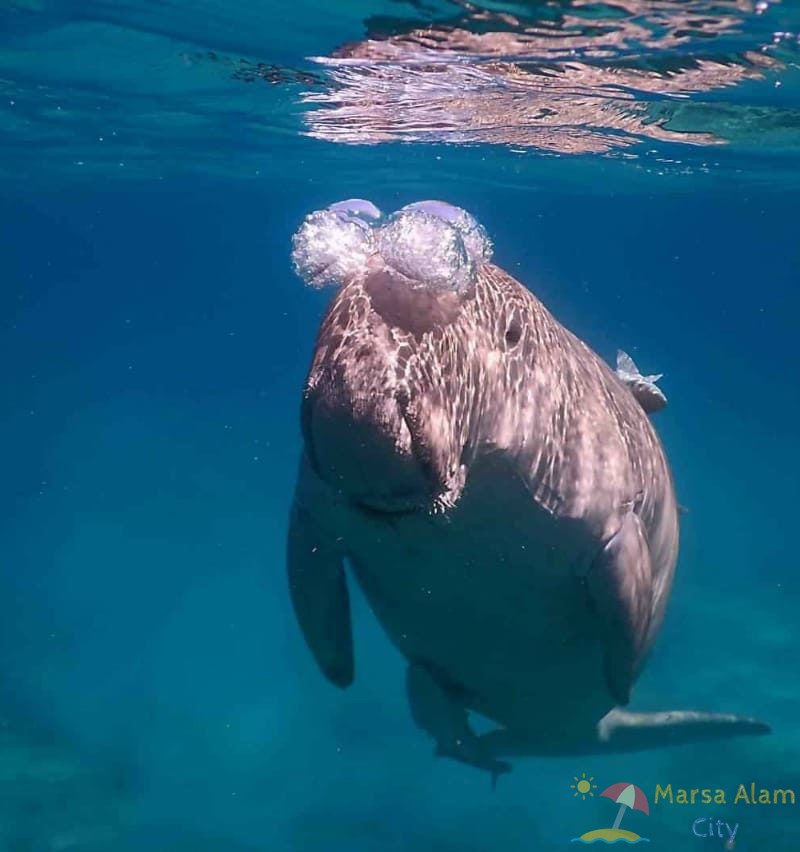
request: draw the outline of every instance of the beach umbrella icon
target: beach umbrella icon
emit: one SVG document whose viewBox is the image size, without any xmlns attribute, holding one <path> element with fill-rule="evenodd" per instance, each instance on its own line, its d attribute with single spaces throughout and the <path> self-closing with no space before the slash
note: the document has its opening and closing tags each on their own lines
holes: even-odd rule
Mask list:
<svg viewBox="0 0 800 852">
<path fill-rule="evenodd" d="M 620 805 L 619 810 L 612 828 L 618 829 L 625 811 L 629 808 L 642 811 L 649 816 L 649 805 L 645 793 L 638 787 L 625 781 L 611 785 L 599 795 L 609 798 Z"/>
</svg>

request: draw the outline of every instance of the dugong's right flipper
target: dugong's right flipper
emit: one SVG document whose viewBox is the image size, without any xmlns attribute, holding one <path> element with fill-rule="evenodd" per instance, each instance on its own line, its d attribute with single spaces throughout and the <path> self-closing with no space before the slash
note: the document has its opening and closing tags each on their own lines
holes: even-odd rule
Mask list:
<svg viewBox="0 0 800 852">
<path fill-rule="evenodd" d="M 470 727 L 467 712 L 455 689 L 447 685 L 424 665 L 412 664 L 407 669 L 407 694 L 413 719 L 418 726 L 432 736 L 436 742 L 435 755 L 444 756 L 489 772 L 495 787 L 498 776 L 510 771 L 511 767 L 509 763 L 497 759 L 486 741 L 474 733 Z"/>
<path fill-rule="evenodd" d="M 726 738 L 744 735 L 761 735 L 770 733 L 772 728 L 768 724 L 753 718 L 728 714 L 681 710 L 649 713 L 632 712 L 616 707 L 597 724 L 597 738 L 600 751 L 611 753 L 631 752 Z"/>
<path fill-rule="evenodd" d="M 287 563 L 290 592 L 295 612 L 306 641 L 325 676 L 336 685 L 343 688 L 351 685 L 354 675 L 354 658 L 349 597 L 342 557 L 328 533 L 321 529 L 296 500 L 291 511 L 287 548 Z"/>
</svg>

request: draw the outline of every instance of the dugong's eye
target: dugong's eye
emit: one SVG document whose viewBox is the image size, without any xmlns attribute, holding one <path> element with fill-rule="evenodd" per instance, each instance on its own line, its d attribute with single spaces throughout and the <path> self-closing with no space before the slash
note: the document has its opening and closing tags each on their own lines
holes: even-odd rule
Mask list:
<svg viewBox="0 0 800 852">
<path fill-rule="evenodd" d="M 522 334 L 522 329 L 519 321 L 515 318 L 510 321 L 505 332 L 505 339 L 506 343 L 509 347 L 513 347 L 520 341 Z"/>
</svg>

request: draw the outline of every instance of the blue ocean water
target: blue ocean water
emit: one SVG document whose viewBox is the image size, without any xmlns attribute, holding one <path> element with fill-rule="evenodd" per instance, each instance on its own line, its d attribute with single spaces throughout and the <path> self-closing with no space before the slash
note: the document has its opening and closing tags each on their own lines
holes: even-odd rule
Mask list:
<svg viewBox="0 0 800 852">
<path fill-rule="evenodd" d="M 427 0 L 261 3 L 16 0 L 0 5 L 0 354 L 3 373 L 0 431 L 4 475 L 0 498 L 0 850 L 246 850 L 471 852 L 563 849 L 575 835 L 611 823 L 616 807 L 596 794 L 577 799 L 569 785 L 585 771 L 601 788 L 626 779 L 650 795 L 650 817 L 632 811 L 624 824 L 664 849 L 795 850 L 800 847 L 800 805 L 733 803 L 738 784 L 800 790 L 796 532 L 800 474 L 797 330 L 800 248 L 797 220 L 800 167 L 800 6 L 743 0 L 621 0 L 599 4 Z M 659 372 L 670 403 L 657 420 L 686 512 L 675 592 L 657 648 L 633 695 L 636 709 L 690 707 L 755 715 L 774 726 L 769 736 L 603 758 L 521 759 L 493 794 L 486 775 L 432 755 L 432 743 L 412 724 L 405 697 L 403 663 L 354 589 L 357 681 L 343 693 L 322 680 L 302 640 L 289 604 L 284 566 L 287 517 L 301 445 L 298 404 L 318 324 L 332 292 L 307 289 L 290 269 L 291 236 L 307 213 L 348 196 L 368 198 L 386 211 L 423 198 L 441 198 L 472 211 L 495 240 L 495 260 L 534 291 L 560 320 L 611 362 L 618 347 L 631 353 L 645 372 Z M 657 784 L 723 790 L 726 804 L 652 803 Z M 691 830 L 699 817 L 739 824 L 735 846 Z"/>
</svg>

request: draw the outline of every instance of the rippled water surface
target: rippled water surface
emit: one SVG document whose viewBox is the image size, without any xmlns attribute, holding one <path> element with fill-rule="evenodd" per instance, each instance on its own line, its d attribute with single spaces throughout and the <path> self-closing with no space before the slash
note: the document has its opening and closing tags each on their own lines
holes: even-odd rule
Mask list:
<svg viewBox="0 0 800 852">
<path fill-rule="evenodd" d="M 45 171 L 78 181 L 92 172 L 150 179 L 195 172 L 245 177 L 273 175 L 293 152 L 324 159 L 338 169 L 359 168 L 339 147 L 298 145 L 297 134 L 325 142 L 375 146 L 397 142 L 500 147 L 495 164 L 480 171 L 482 180 L 496 179 L 497 170 L 541 179 L 558 170 L 543 155 L 599 155 L 604 168 L 634 161 L 619 172 L 622 180 L 646 175 L 741 175 L 741 180 L 792 184 L 798 173 L 798 71 L 800 14 L 795 3 L 737 0 L 622 0 L 618 2 L 474 3 L 456 1 L 340 3 L 334 13 L 321 12 L 311 0 L 290 4 L 215 4 L 87 2 L 4 3 L 0 11 L 4 36 L 0 56 L 0 121 L 8 153 L 1 166 L 11 178 L 42 179 Z M 48 147 L 46 163 L 36 156 L 35 144 Z"/>
<path fill-rule="evenodd" d="M 796 852 L 800 845 L 800 805 L 734 803 L 738 785 L 800 790 L 796 516 L 800 498 L 798 318 L 800 314 L 800 3 L 739 0 L 519 0 L 196 1 L 0 0 L 0 448 L 0 852 L 188 852 L 555 852 L 579 835 L 611 825 L 619 808 L 599 793 L 621 780 L 637 784 L 650 799 L 650 814 L 627 812 L 621 827 L 649 839 L 648 849 Z M 345 692 L 324 682 L 305 647 L 289 604 L 284 566 L 287 516 L 301 444 L 298 404 L 317 328 L 332 291 L 305 287 L 291 268 L 292 237 L 307 213 L 356 196 L 388 212 L 427 198 L 468 209 L 488 232 L 496 262 L 533 290 L 558 318 L 610 362 L 624 348 L 646 374 L 658 374 L 669 404 L 655 416 L 683 504 L 681 554 L 669 614 L 655 651 L 633 694 L 635 710 L 693 708 L 754 715 L 773 725 L 770 736 L 618 756 L 518 760 L 493 793 L 487 774 L 432 756 L 432 743 L 410 720 L 401 660 L 354 589 L 356 680 Z M 683 804 L 653 801 L 657 786 L 725 790 L 725 802 Z M 736 838 L 708 834 L 711 819 L 738 826 Z"/>
</svg>

